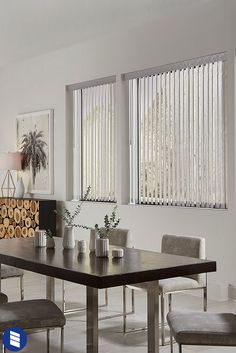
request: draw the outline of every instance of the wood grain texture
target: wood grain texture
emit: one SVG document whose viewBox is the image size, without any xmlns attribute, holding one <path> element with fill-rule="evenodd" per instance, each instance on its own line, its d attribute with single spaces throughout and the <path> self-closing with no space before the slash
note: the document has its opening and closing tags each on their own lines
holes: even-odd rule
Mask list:
<svg viewBox="0 0 236 353">
<path fill-rule="evenodd" d="M 56 246 L 55 250 L 43 248 L 35 248 L 33 244 L 33 239 L 19 239 L 2 239 L 0 242 L 0 263 L 10 265 L 45 275 L 65 280 L 96 288 L 114 287 L 126 284 L 131 284 L 157 280 L 167 278 L 206 272 L 211 272 L 216 270 L 216 261 L 202 260 L 187 257 L 170 255 L 161 253 L 128 248 L 124 248 L 124 257 L 119 259 L 113 259 L 111 255 L 113 247 L 111 247 L 109 258 L 97 258 L 94 253 L 87 253 L 83 255 L 78 255 L 77 248 L 70 250 L 63 250 L 61 238 L 55 238 Z"/>
</svg>

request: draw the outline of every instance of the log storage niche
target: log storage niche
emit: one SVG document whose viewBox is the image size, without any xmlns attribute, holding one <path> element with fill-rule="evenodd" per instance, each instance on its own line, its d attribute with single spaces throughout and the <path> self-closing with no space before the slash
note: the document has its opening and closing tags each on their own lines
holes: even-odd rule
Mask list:
<svg viewBox="0 0 236 353">
<path fill-rule="evenodd" d="M 56 215 L 54 210 L 56 209 L 56 201 L 54 200 L 21 199 L 13 198 L 0 198 L 0 238 L 12 238 L 29 237 L 33 237 L 35 233 L 35 230 L 42 229 L 50 229 L 55 235 L 56 231 Z"/>
</svg>

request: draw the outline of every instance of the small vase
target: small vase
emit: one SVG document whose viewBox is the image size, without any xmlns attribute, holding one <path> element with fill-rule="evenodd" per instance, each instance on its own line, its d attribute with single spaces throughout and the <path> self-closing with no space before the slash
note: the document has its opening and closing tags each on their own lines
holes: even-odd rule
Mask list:
<svg viewBox="0 0 236 353">
<path fill-rule="evenodd" d="M 16 184 L 15 197 L 18 198 L 23 198 L 25 190 L 25 189 L 22 178 L 20 177 L 17 182 Z"/>
<path fill-rule="evenodd" d="M 35 233 L 34 242 L 34 246 L 37 247 L 46 247 L 46 240 L 47 242 L 46 235 L 46 231 L 44 230 L 36 230 Z"/>
<path fill-rule="evenodd" d="M 91 229 L 90 231 L 90 235 L 89 248 L 90 252 L 95 252 L 96 246 L 96 239 L 98 239 L 98 236 L 96 231 L 94 230 L 96 229 Z"/>
<path fill-rule="evenodd" d="M 46 244 L 47 248 L 52 249 L 56 248 L 55 247 L 55 241 L 53 237 L 48 237 L 47 240 Z"/>
<path fill-rule="evenodd" d="M 109 255 L 109 239 L 106 238 L 104 239 L 97 238 L 99 239 L 96 239 L 96 246 L 95 253 L 97 257 L 108 257 Z"/>
<path fill-rule="evenodd" d="M 69 226 L 65 226 L 64 230 L 63 243 L 63 248 L 66 249 L 73 249 L 75 246 L 75 240 L 74 236 L 73 227 Z"/>
</svg>

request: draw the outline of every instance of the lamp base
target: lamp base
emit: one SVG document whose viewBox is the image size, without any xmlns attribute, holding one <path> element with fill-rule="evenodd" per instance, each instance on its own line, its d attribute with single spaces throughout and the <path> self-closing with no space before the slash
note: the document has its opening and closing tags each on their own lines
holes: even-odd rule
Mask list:
<svg viewBox="0 0 236 353">
<path fill-rule="evenodd" d="M 11 170 L 7 170 L 7 172 L 4 178 L 1 188 L 2 197 L 14 197 L 15 193 L 15 186 L 12 175 L 10 171 Z"/>
</svg>

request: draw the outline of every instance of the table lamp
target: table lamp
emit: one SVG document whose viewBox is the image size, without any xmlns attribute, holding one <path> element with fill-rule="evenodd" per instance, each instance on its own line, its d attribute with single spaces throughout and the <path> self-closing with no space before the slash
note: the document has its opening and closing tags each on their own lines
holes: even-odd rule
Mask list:
<svg viewBox="0 0 236 353">
<path fill-rule="evenodd" d="M 14 197 L 16 188 L 13 179 L 11 172 L 13 170 L 14 170 L 18 171 L 22 169 L 21 160 L 22 160 L 21 153 L 19 152 L 9 152 L 7 153 L 0 153 L 0 170 L 7 170 L 7 172 L 4 178 L 1 188 L 2 196 L 5 197 Z"/>
</svg>

